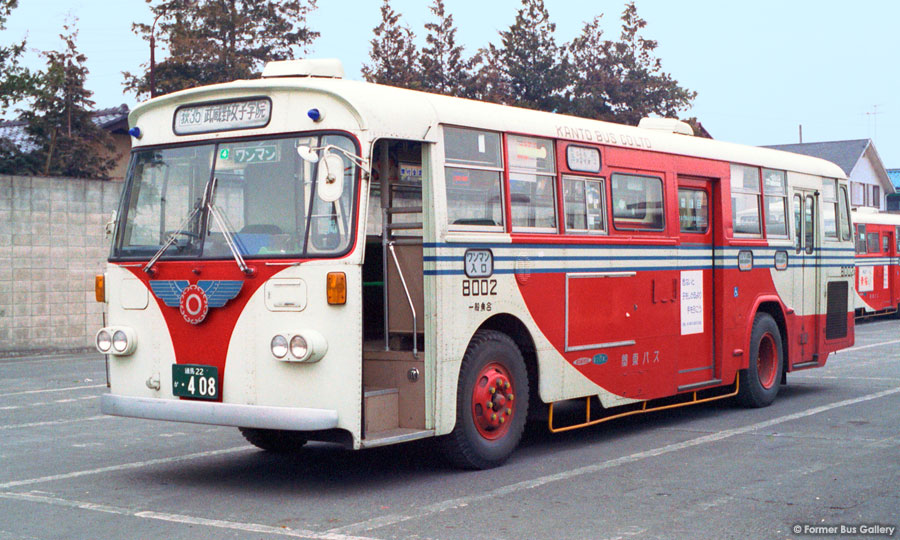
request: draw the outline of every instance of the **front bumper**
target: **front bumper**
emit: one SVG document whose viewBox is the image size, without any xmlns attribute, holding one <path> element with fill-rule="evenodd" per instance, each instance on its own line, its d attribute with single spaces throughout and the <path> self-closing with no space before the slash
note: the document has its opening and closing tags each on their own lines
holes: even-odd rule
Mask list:
<svg viewBox="0 0 900 540">
<path fill-rule="evenodd" d="M 101 396 L 101 410 L 104 414 L 149 419 L 240 427 L 302 431 L 328 430 L 338 426 L 338 414 L 336 410 L 263 406 L 167 399 L 133 397 L 107 394 Z"/>
</svg>

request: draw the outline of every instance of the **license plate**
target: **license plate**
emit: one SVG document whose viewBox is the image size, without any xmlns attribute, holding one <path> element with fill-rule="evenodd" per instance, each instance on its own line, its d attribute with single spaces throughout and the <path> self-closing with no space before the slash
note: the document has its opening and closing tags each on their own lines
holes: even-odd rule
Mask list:
<svg viewBox="0 0 900 540">
<path fill-rule="evenodd" d="M 173 396 L 212 400 L 218 398 L 218 368 L 211 366 L 178 364 L 173 366 Z"/>
</svg>

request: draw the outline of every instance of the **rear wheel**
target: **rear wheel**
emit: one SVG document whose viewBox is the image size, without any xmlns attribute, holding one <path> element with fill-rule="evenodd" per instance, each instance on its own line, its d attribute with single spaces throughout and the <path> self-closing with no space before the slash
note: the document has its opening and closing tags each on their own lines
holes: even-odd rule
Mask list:
<svg viewBox="0 0 900 540">
<path fill-rule="evenodd" d="M 783 357 L 782 338 L 776 322 L 768 313 L 760 313 L 755 318 L 751 334 L 750 347 L 750 359 L 748 369 L 740 371 L 740 386 L 738 396 L 739 401 L 744 405 L 750 407 L 762 407 L 770 405 L 777 395 L 782 376 L 783 364 Z"/>
<path fill-rule="evenodd" d="M 297 451 L 305 445 L 307 440 L 300 432 L 280 430 L 249 428 L 240 427 L 239 429 L 244 438 L 252 444 L 262 450 L 279 453 L 288 453 Z"/>
<path fill-rule="evenodd" d="M 509 336 L 495 330 L 480 330 L 475 334 L 462 360 L 457 391 L 456 424 L 452 432 L 440 440 L 441 446 L 449 461 L 456 467 L 470 469 L 485 469 L 495 467 L 506 461 L 518 444 L 522 436 L 528 411 L 529 390 L 526 367 L 521 352 Z"/>
</svg>

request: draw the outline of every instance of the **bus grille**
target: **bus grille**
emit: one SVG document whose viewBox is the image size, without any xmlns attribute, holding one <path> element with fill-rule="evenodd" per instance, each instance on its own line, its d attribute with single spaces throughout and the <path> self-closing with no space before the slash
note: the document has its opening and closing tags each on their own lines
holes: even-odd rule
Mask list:
<svg viewBox="0 0 900 540">
<path fill-rule="evenodd" d="M 839 282 L 829 282 L 827 288 L 827 307 L 825 335 L 827 340 L 847 337 L 848 305 L 848 285 L 846 281 Z"/>
</svg>

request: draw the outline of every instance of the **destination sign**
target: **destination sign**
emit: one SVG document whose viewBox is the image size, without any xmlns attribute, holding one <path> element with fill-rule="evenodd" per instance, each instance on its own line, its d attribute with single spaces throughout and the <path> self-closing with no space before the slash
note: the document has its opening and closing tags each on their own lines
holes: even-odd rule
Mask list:
<svg viewBox="0 0 900 540">
<path fill-rule="evenodd" d="M 271 101 L 267 98 L 257 98 L 249 100 L 222 102 L 184 106 L 178 108 L 175 113 L 173 128 L 176 135 L 183 135 L 265 127 L 271 118 Z"/>
</svg>

